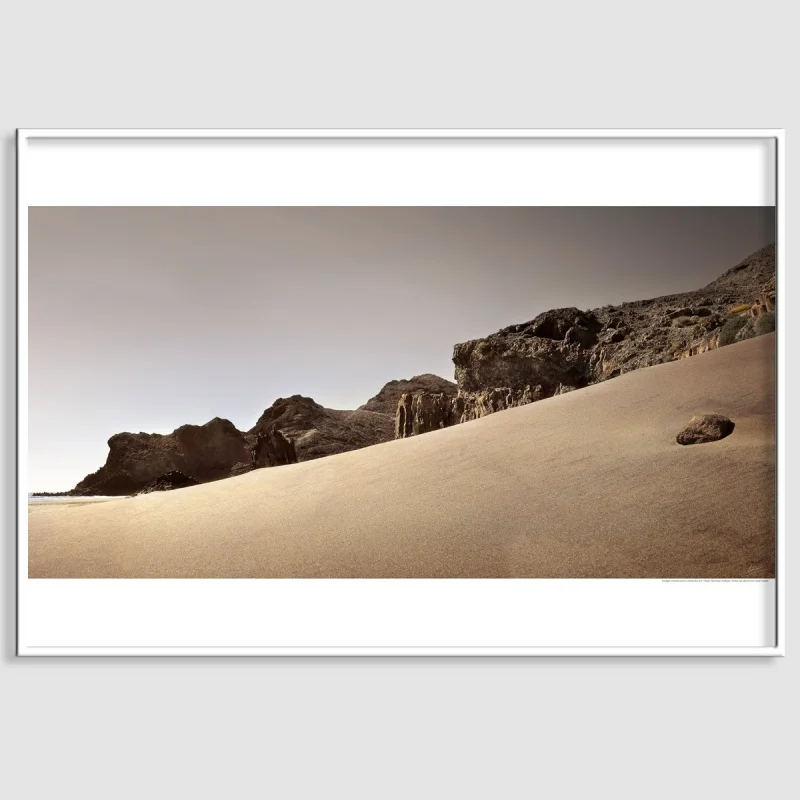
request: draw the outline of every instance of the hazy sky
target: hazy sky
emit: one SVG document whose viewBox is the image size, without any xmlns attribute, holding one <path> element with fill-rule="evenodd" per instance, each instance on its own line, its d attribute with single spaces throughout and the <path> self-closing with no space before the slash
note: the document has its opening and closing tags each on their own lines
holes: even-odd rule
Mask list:
<svg viewBox="0 0 800 800">
<path fill-rule="evenodd" d="M 454 343 L 483 336 L 559 305 L 589 308 L 699 288 L 774 238 L 773 208 L 103 208 L 30 208 L 29 213 L 29 489 L 55 491 L 68 489 L 105 462 L 108 436 L 124 430 L 166 433 L 185 423 L 201 424 L 218 415 L 247 430 L 276 398 L 300 393 L 332 408 L 356 408 L 390 380 L 429 372 L 453 379 L 452 350 Z"/>
</svg>

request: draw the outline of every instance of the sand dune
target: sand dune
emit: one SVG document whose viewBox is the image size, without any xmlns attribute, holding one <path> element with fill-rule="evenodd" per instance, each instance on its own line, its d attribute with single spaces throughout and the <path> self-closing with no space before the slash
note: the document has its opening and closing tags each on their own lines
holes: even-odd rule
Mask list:
<svg viewBox="0 0 800 800">
<path fill-rule="evenodd" d="M 29 506 L 29 576 L 34 577 L 591 577 L 773 577 L 775 493 L 774 338 L 771 334 L 678 362 L 643 369 L 591 387 L 436 432 L 308 462 L 252 472 L 242 476 L 190 488 L 87 505 L 51 503 Z M 720 442 L 683 447 L 674 437 L 694 413 L 719 412 L 735 420 L 735 432 Z"/>
</svg>

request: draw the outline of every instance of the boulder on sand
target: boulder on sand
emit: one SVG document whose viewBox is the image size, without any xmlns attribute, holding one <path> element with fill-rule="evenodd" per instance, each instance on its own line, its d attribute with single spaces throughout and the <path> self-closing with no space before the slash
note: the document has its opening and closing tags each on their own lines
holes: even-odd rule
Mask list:
<svg viewBox="0 0 800 800">
<path fill-rule="evenodd" d="M 728 436 L 734 429 L 734 424 L 727 416 L 713 413 L 694 415 L 686 426 L 677 434 L 676 441 L 682 445 L 686 445 L 716 441 Z"/>
</svg>

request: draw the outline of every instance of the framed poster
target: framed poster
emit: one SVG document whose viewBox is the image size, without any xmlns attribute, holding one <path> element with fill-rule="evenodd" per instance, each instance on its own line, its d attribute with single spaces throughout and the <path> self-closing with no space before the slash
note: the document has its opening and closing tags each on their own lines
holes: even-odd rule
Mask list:
<svg viewBox="0 0 800 800">
<path fill-rule="evenodd" d="M 23 655 L 783 655 L 783 346 L 783 131 L 372 131 L 20 130 L 18 134 L 18 559 L 18 654 Z"/>
</svg>

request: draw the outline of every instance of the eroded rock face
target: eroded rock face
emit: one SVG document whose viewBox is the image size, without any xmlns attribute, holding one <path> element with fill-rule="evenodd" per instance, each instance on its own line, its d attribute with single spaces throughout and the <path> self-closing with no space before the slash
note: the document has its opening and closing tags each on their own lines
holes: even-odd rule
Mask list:
<svg viewBox="0 0 800 800">
<path fill-rule="evenodd" d="M 734 429 L 734 424 L 728 417 L 718 414 L 700 414 L 692 417 L 688 424 L 680 431 L 676 437 L 677 444 L 687 445 L 717 441 L 730 435 Z"/>
<path fill-rule="evenodd" d="M 695 343 L 687 348 L 680 351 L 677 356 L 678 359 L 688 358 L 715 349 L 719 346 L 719 334 L 715 333 L 710 335 L 706 338 Z"/>
<path fill-rule="evenodd" d="M 561 341 L 566 339 L 571 328 L 576 327 L 583 330 L 597 330 L 596 321 L 591 315 L 588 316 L 575 307 L 549 310 L 539 315 L 530 322 L 504 329 L 500 333 L 521 333 L 522 335 Z"/>
<path fill-rule="evenodd" d="M 394 418 L 400 400 L 403 395 L 424 392 L 434 394 L 443 394 L 451 397 L 456 395 L 458 388 L 453 382 L 432 374 L 423 374 L 407 379 L 389 381 L 377 394 L 357 410 L 368 411 L 385 414 Z"/>
<path fill-rule="evenodd" d="M 455 345 L 453 357 L 459 393 L 482 393 L 495 388 L 522 391 L 531 386 L 541 386 L 544 397 L 553 394 L 558 386 L 563 384 L 579 388 L 587 385 L 590 376 L 589 359 L 590 352 L 577 343 L 543 338 L 530 337 L 524 333 L 497 333 L 486 338 Z"/>
<path fill-rule="evenodd" d="M 310 398 L 299 395 L 278 399 L 264 413 L 247 435 L 255 436 L 273 428 L 282 431 L 285 436 L 292 439 L 298 462 L 358 449 L 394 439 L 397 427 L 397 411 L 401 398 L 407 394 L 427 393 L 452 398 L 458 393 L 456 384 L 436 375 L 424 374 L 407 379 L 390 381 L 371 399 L 354 411 L 329 409 L 322 406 Z M 425 421 L 425 431 L 436 427 L 431 401 L 426 403 L 424 415 L 419 406 L 417 411 Z"/>
<path fill-rule="evenodd" d="M 199 482 L 205 482 L 227 477 L 235 463 L 252 461 L 251 447 L 246 437 L 228 420 L 216 418 L 202 426 L 184 425 L 169 434 L 119 433 L 108 439 L 109 452 L 105 465 L 79 482 L 72 493 L 87 495 L 126 495 L 135 493 L 162 476 L 174 472 L 181 473 Z"/>
<path fill-rule="evenodd" d="M 396 435 L 403 437 L 475 419 L 497 411 L 532 402 L 617 377 L 626 372 L 706 352 L 719 346 L 719 332 L 732 309 L 742 305 L 753 318 L 737 338 L 745 338 L 769 330 L 770 317 L 757 327 L 756 320 L 775 307 L 775 247 L 771 245 L 755 253 L 698 291 L 582 311 L 576 308 L 562 308 L 542 313 L 529 322 L 513 325 L 488 336 L 455 345 L 453 356 L 458 392 L 448 403 L 422 392 L 411 393 L 398 405 Z"/>
<path fill-rule="evenodd" d="M 396 417 L 396 438 L 402 438 L 443 428 L 457 423 L 456 412 L 452 402 L 453 396 L 442 393 L 417 392 L 419 393 L 404 393 L 399 400 Z"/>
<path fill-rule="evenodd" d="M 454 358 L 459 393 L 484 391 L 496 387 L 521 388 L 520 384 L 543 387 L 541 397 L 551 396 L 559 384 L 568 388 L 579 388 L 641 368 L 714 349 L 718 341 L 718 333 L 733 306 L 753 303 L 760 311 L 775 308 L 775 245 L 770 245 L 755 253 L 699 291 L 604 307 L 581 313 L 574 309 L 560 309 L 538 316 L 530 323 L 512 326 L 484 339 L 455 346 Z M 549 335 L 535 344 L 523 343 L 534 331 L 544 331 Z M 575 330 L 565 327 L 572 316 Z M 554 338 L 564 331 L 563 341 Z"/>
<path fill-rule="evenodd" d="M 396 438 L 404 438 L 480 418 L 494 412 L 530 403 L 543 397 L 541 386 L 532 387 L 528 386 L 522 389 L 496 388 L 483 392 L 467 393 L 451 396 L 421 392 L 412 394 L 404 394 L 399 402 L 396 418 Z M 561 386 L 554 393 L 561 393 L 571 388 Z"/>
<path fill-rule="evenodd" d="M 69 494 L 127 495 L 136 493 L 161 476 L 177 471 L 200 483 L 243 474 L 257 468 L 283 465 L 348 451 L 394 439 L 395 411 L 389 413 L 378 410 L 395 404 L 405 389 L 415 390 L 436 388 L 450 396 L 456 393 L 456 384 L 433 375 L 422 375 L 408 380 L 390 382 L 362 408 L 354 411 L 327 409 L 310 398 L 299 395 L 279 399 L 266 409 L 254 427 L 246 432 L 238 431 L 231 422 L 217 418 L 202 426 L 185 425 L 167 435 L 140 433 L 121 433 L 110 437 L 108 461 L 101 469 L 85 478 Z"/>
<path fill-rule="evenodd" d="M 295 463 L 298 461 L 293 441 L 285 436 L 277 427 L 273 426 L 269 431 L 258 433 L 253 454 L 253 468 L 271 467 Z"/>
<path fill-rule="evenodd" d="M 280 398 L 264 412 L 256 424 L 247 434 L 254 436 L 276 428 L 293 441 L 297 457 L 300 462 L 356 449 L 394 439 L 395 415 L 363 410 L 350 411 L 327 409 L 308 397 L 295 395 L 288 398 Z"/>
<path fill-rule="evenodd" d="M 268 428 L 253 435 L 242 433 L 228 420 L 217 418 L 202 426 L 184 425 L 167 435 L 140 433 L 119 433 L 109 439 L 109 452 L 106 463 L 101 469 L 83 479 L 70 494 L 126 495 L 174 488 L 217 480 L 246 472 L 254 468 L 296 463 L 297 459 L 293 444 L 278 428 Z M 181 483 L 184 478 L 191 483 Z"/>
</svg>

